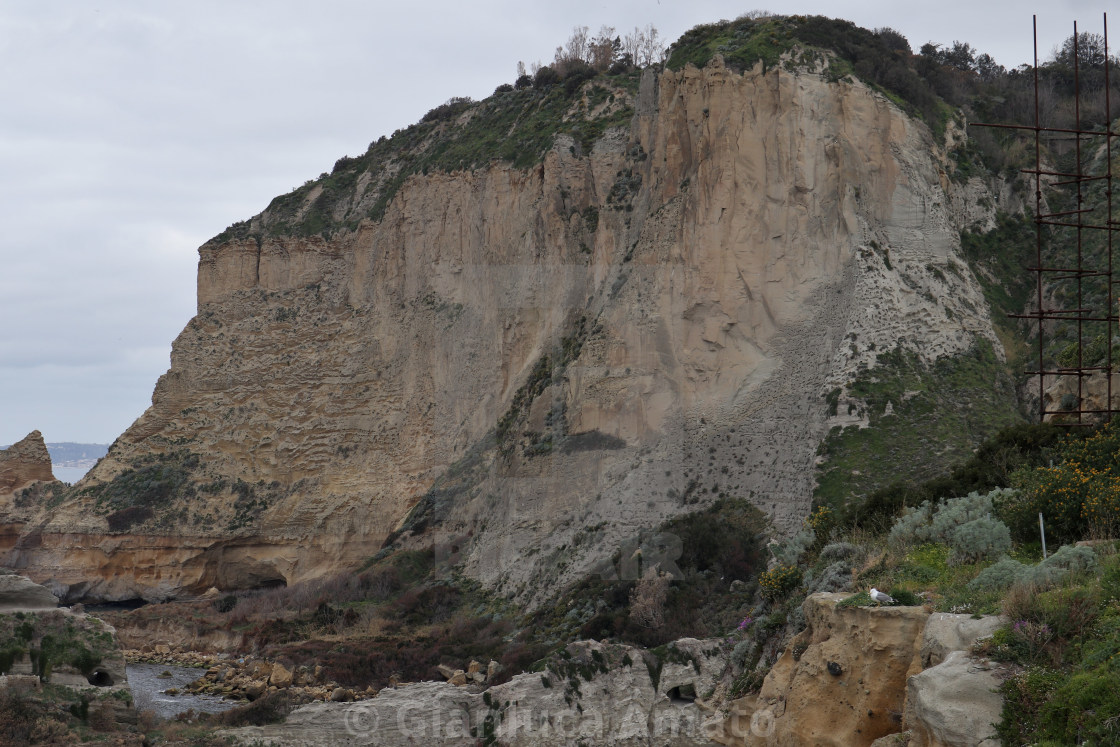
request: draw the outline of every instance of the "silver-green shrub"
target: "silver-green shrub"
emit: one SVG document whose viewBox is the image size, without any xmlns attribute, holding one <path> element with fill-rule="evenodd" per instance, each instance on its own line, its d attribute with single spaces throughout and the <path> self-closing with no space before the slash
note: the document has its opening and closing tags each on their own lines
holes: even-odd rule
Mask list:
<svg viewBox="0 0 1120 747">
<path fill-rule="evenodd" d="M 1095 572 L 1099 570 L 1099 563 L 1093 550 L 1089 547 L 1079 547 L 1072 545 L 1066 545 L 1035 566 L 1029 567 L 1021 581 L 1030 583 L 1040 586 L 1047 586 L 1058 582 L 1070 573 Z"/>
<path fill-rule="evenodd" d="M 1023 564 L 1009 557 L 1004 556 L 991 565 L 980 572 L 969 584 L 970 589 L 981 591 L 999 591 L 1007 588 L 1022 579 L 1030 567 Z"/>
<path fill-rule="evenodd" d="M 1029 584 L 1041 587 L 1046 587 L 1059 582 L 1070 573 L 1095 572 L 1099 569 L 1099 563 L 1095 554 L 1091 548 L 1067 545 L 1036 565 L 1026 565 L 1005 556 L 981 572 L 968 586 L 973 589 L 984 591 L 1005 589 L 1014 584 Z"/>
<path fill-rule="evenodd" d="M 816 535 L 811 527 L 805 526 L 795 534 L 783 542 L 774 543 L 770 546 L 774 557 L 780 564 L 788 566 L 796 566 L 801 555 L 816 542 Z"/>
<path fill-rule="evenodd" d="M 1002 554 L 1011 549 L 1010 529 L 1002 522 L 989 516 L 982 516 L 957 526 L 953 530 L 949 543 L 952 550 L 948 559 L 950 565 L 975 562 L 984 558 Z"/>
<path fill-rule="evenodd" d="M 833 562 L 843 560 L 854 560 L 864 555 L 866 551 L 858 545 L 846 542 L 835 542 L 824 546 L 820 553 L 820 560 L 827 562 Z"/>
<path fill-rule="evenodd" d="M 843 560 L 839 560 L 825 567 L 819 574 L 812 577 L 805 582 L 808 593 L 849 591 L 852 586 L 852 566 L 850 562 Z"/>
<path fill-rule="evenodd" d="M 931 504 L 928 500 L 915 508 L 908 509 L 892 528 L 888 536 L 888 542 L 896 550 L 927 543 L 943 543 L 953 547 L 950 563 L 967 562 L 1003 552 L 1010 548 L 1010 534 L 1005 525 L 992 517 L 993 501 L 1003 496 L 1006 489 L 997 489 L 982 495 L 975 491 L 963 497 L 949 499 L 940 504 Z"/>
</svg>

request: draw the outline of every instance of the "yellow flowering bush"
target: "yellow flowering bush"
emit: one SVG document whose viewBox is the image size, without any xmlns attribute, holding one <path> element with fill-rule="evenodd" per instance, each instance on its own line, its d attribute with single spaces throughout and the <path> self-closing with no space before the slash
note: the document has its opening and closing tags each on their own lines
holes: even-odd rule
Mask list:
<svg viewBox="0 0 1120 747">
<path fill-rule="evenodd" d="M 780 565 L 762 573 L 758 579 L 763 596 L 773 601 L 783 597 L 799 586 L 802 580 L 802 571 L 794 566 Z"/>
<path fill-rule="evenodd" d="M 806 520 L 807 525 L 812 529 L 818 538 L 826 538 L 834 522 L 834 512 L 829 508 L 824 506 L 820 506 L 814 510 Z"/>
<path fill-rule="evenodd" d="M 1013 478 L 1020 491 L 997 505 L 997 511 L 1019 540 L 1032 540 L 1038 537 L 1038 513 L 1043 513 L 1048 540 L 1056 542 L 1076 541 L 1086 537 L 1115 537 L 1120 527 L 1120 428 L 1110 424 L 1086 439 L 1067 441 L 1060 449 L 1061 461 L 1051 466 L 1017 472 Z"/>
</svg>

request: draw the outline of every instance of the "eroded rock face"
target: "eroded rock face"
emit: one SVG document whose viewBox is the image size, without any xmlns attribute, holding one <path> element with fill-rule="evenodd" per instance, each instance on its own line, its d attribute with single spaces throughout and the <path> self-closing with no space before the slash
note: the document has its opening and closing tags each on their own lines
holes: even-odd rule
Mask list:
<svg viewBox="0 0 1120 747">
<path fill-rule="evenodd" d="M 965 651 L 953 651 L 940 663 L 912 677 L 909 682 L 905 720 L 911 734 L 911 746 L 916 747 L 996 747 L 1000 742 L 994 725 L 1000 723 L 1003 701 L 998 689 L 1007 673 L 992 662 L 974 659 Z"/>
<path fill-rule="evenodd" d="M 979 617 L 963 614 L 941 613 L 932 613 L 923 632 L 922 646 L 920 652 L 921 666 L 926 669 L 944 662 L 950 653 L 957 651 L 968 651 L 980 640 L 991 637 L 1006 622 L 1003 617 L 990 615 Z"/>
<path fill-rule="evenodd" d="M 569 658 L 541 672 L 517 675 L 507 683 L 481 690 L 444 683 L 424 682 L 383 689 L 377 697 L 357 703 L 317 703 L 299 707 L 281 725 L 239 728 L 226 733 L 242 745 L 259 740 L 276 745 L 379 745 L 387 747 L 421 744 L 443 747 L 477 744 L 479 740 L 515 747 L 561 747 L 582 743 L 599 745 L 677 747 L 714 744 L 707 734 L 723 720 L 704 711 L 691 697 L 682 697 L 681 689 L 702 694 L 712 690 L 725 670 L 727 652 L 718 640 L 685 639 L 671 644 L 679 661 L 663 661 L 658 682 L 653 681 L 640 648 L 583 641 L 568 646 Z"/>
<path fill-rule="evenodd" d="M 882 353 L 902 347 L 929 361 L 995 338 L 978 284 L 959 253 L 958 229 L 992 216 L 953 190 L 985 191 L 979 183 L 958 187 L 943 177 L 928 130 L 864 85 L 776 69 L 738 74 L 716 64 L 644 77 L 631 127 L 612 131 L 583 156 L 563 137 L 540 165 L 523 172 L 499 163 L 477 171 L 411 177 L 378 220 L 325 239 L 278 236 L 205 244 L 200 250 L 197 313 L 173 345 L 171 368 L 156 385 L 152 404 L 61 506 L 7 517 L 0 539 L 9 563 L 75 598 L 147 598 L 306 580 L 347 568 L 376 552 L 393 530 L 430 532 L 415 542 L 455 542 L 465 572 L 523 601 L 585 573 L 639 532 L 724 495 L 749 497 L 782 527 L 794 527 L 809 508 L 818 445 L 832 424 L 821 397 Z M 378 179 L 359 179 L 350 205 L 365 205 Z M 101 503 L 84 489 L 127 484 Z M 148 491 L 127 482 L 147 470 L 156 475 L 142 484 L 172 486 Z"/>
<path fill-rule="evenodd" d="M 917 658 L 928 613 L 920 607 L 836 608 L 848 594 L 813 594 L 804 603 L 807 629 L 795 639 L 770 672 L 750 712 L 742 715 L 741 722 L 750 717 L 750 726 L 740 723 L 741 737 L 750 745 L 834 745 L 838 747 L 869 745 L 877 738 L 900 731 L 906 695 L 906 683 Z M 795 661 L 794 651 L 801 651 Z"/>
<path fill-rule="evenodd" d="M 4 498 L 36 482 L 49 482 L 54 481 L 50 456 L 41 433 L 36 430 L 17 443 L 5 450 L 0 450 L 0 498 Z"/>
<path fill-rule="evenodd" d="M 849 594 L 813 593 L 804 603 L 807 628 L 793 640 L 768 674 L 759 694 L 733 702 L 718 741 L 725 745 L 876 745 L 908 744 L 915 747 L 989 747 L 1003 707 L 998 687 L 1007 672 L 991 662 L 970 656 L 974 643 L 994 633 L 1004 622 L 1000 617 L 929 613 L 921 607 L 836 607 Z"/>
<path fill-rule="evenodd" d="M 0 575 L 0 611 L 52 609 L 58 606 L 58 598 L 47 589 L 31 581 L 26 577 L 15 575 Z"/>
</svg>

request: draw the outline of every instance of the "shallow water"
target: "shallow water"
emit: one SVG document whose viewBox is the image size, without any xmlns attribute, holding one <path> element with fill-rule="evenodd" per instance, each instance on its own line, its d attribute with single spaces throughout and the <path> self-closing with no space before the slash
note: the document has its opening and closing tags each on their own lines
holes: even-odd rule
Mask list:
<svg viewBox="0 0 1120 747">
<path fill-rule="evenodd" d="M 197 712 L 218 713 L 237 706 L 239 702 L 208 695 L 183 694 L 177 695 L 166 695 L 163 691 L 172 688 L 181 689 L 204 674 L 206 669 L 173 666 L 162 664 L 137 663 L 126 666 L 128 681 L 137 711 L 152 710 L 160 719 L 168 719 L 191 708 Z M 159 677 L 164 671 L 170 672 L 172 677 Z"/>
</svg>

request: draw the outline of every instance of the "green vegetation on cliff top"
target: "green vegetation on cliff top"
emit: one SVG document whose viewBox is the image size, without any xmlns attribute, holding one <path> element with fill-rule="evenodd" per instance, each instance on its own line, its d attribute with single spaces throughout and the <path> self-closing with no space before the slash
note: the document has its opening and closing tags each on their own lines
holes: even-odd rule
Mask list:
<svg viewBox="0 0 1120 747">
<path fill-rule="evenodd" d="M 539 162 L 561 134 L 570 134 L 582 154 L 608 129 L 630 122 L 641 71 L 623 57 L 607 67 L 593 68 L 578 60 L 560 61 L 518 81 L 517 87 L 505 84 L 483 101 L 455 98 L 429 112 L 420 122 L 374 142 L 362 156 L 340 158 L 333 169 L 290 193 L 275 198 L 264 213 L 253 220 L 235 223 L 209 243 L 269 236 L 327 236 L 335 230 L 353 230 L 363 219 L 380 220 L 403 183 L 414 175 L 482 168 L 496 160 L 524 170 Z M 928 43 L 915 55 L 904 36 L 891 29 L 865 30 L 848 21 L 817 16 L 764 16 L 697 26 L 678 39 L 668 51 L 665 67 L 676 71 L 689 64 L 705 66 L 718 54 L 735 70 L 750 70 L 753 66 L 820 69 L 833 81 L 853 76 L 878 89 L 910 113 L 925 120 L 939 137 L 954 107 L 974 104 L 995 119 L 1013 119 L 1019 110 L 1027 76 L 1005 70 L 959 41 L 950 48 Z M 990 168 L 1010 168 L 1001 146 L 1006 138 L 983 133 L 972 133 L 984 143 L 959 155 L 965 171 L 982 161 Z M 361 195 L 356 195 L 359 180 L 365 180 Z"/>
</svg>

